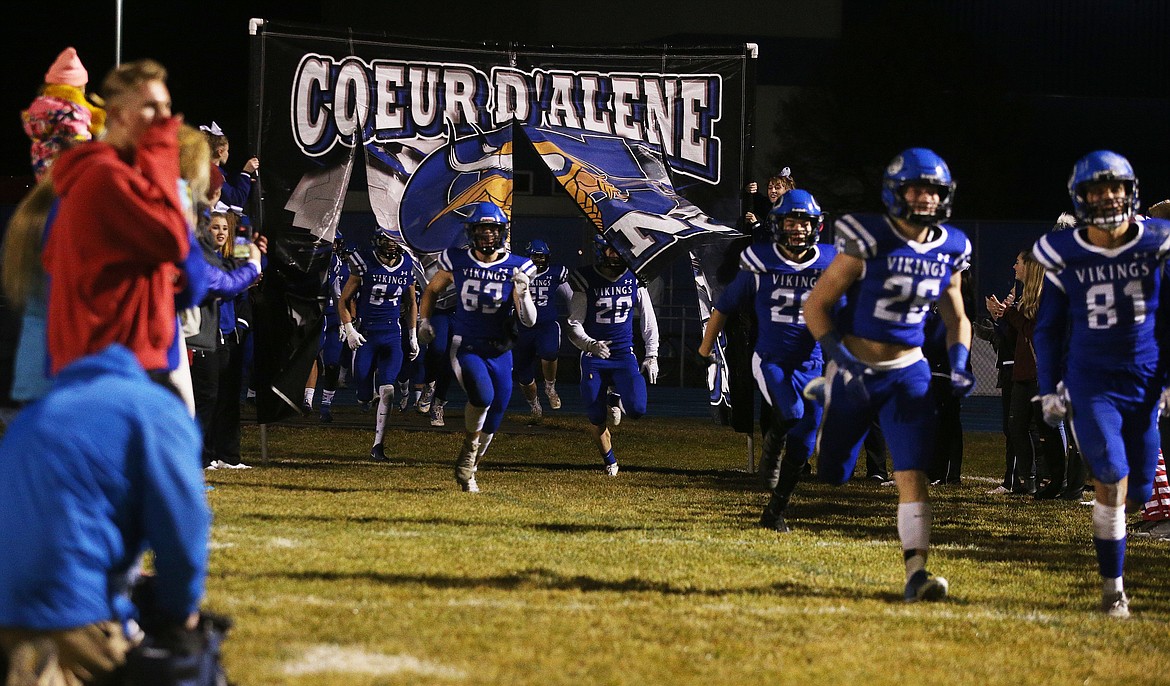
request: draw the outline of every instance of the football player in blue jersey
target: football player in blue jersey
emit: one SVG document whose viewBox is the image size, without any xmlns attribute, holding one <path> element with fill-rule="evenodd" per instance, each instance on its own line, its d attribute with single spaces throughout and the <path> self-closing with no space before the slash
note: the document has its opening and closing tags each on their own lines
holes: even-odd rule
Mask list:
<svg viewBox="0 0 1170 686">
<path fill-rule="evenodd" d="M 323 370 L 321 381 L 322 395 L 320 406 L 320 422 L 329 424 L 333 419 L 331 408 L 339 380 L 342 345 L 346 339 L 341 333 L 340 307 L 342 289 L 349 276 L 349 256 L 346 250 L 343 236 L 339 230 L 335 236 L 326 279 L 327 300 L 324 310 L 323 327 L 320 345 L 319 362 Z"/>
<path fill-rule="evenodd" d="M 1159 447 L 1157 416 L 1162 385 L 1155 325 L 1163 279 L 1163 270 L 1170 248 L 1170 222 L 1138 218 L 1138 181 L 1128 160 L 1111 151 L 1095 151 L 1076 162 L 1067 186 L 1081 228 L 1044 235 L 1034 246 L 1033 255 L 1044 266 L 1049 287 L 1042 292 L 1033 339 L 1037 361 L 1038 390 L 1045 421 L 1054 427 L 1068 417 L 1079 448 L 1096 481 L 1092 520 L 1098 568 L 1103 581 L 1102 611 L 1113 618 L 1129 617 L 1128 601 L 1122 581 L 1126 542 L 1125 506 L 1139 510 L 1151 493 Z"/>
<path fill-rule="evenodd" d="M 840 485 L 851 477 L 857 457 L 857 449 L 874 417 L 887 437 L 899 496 L 897 527 L 903 550 L 906 579 L 903 596 L 907 602 L 942 599 L 949 590 L 945 578 L 933 576 L 925 569 L 932 519 L 927 492 L 927 472 L 934 454 L 937 419 L 931 391 L 931 371 L 922 353 L 925 317 L 934 302 L 945 326 L 953 392 L 962 396 L 973 390 L 974 378 L 967 368 L 971 333 L 960 290 L 960 272 L 967 268 L 971 249 L 966 235 L 944 223 L 950 216 L 955 186 L 945 161 L 927 148 L 910 148 L 897 155 L 885 169 L 882 198 L 887 214 L 881 217 L 845 215 L 835 224 L 838 254 L 822 274 L 804 306 L 808 329 L 818 341 L 826 360 L 824 379 L 815 380 L 805 393 L 820 393 L 825 405 L 817 439 L 818 479 Z M 847 299 L 844 308 L 837 312 L 842 295 Z"/>
<path fill-rule="evenodd" d="M 530 283 L 530 291 L 537 308 L 537 324 L 531 328 L 524 328 L 520 330 L 514 354 L 516 376 L 531 410 L 533 420 L 539 420 L 544 412 L 538 396 L 535 374 L 535 361 L 539 358 L 544 381 L 544 389 L 551 408 L 555 410 L 561 409 L 561 401 L 555 387 L 561 338 L 561 332 L 554 294 L 559 296 L 567 303 L 573 294 L 568 283 L 568 270 L 563 266 L 550 266 L 551 253 L 547 243 L 541 239 L 533 239 L 524 252 L 534 264 L 537 270 Z"/>
<path fill-rule="evenodd" d="M 595 236 L 596 264 L 584 266 L 573 271 L 569 278 L 572 291 L 568 319 L 570 340 L 581 350 L 581 391 L 594 444 L 603 460 L 607 476 L 616 476 L 619 468 L 612 446 L 612 439 L 606 420 L 610 413 L 607 401 L 607 389 L 612 385 L 621 397 L 622 410 L 634 420 L 645 414 L 647 402 L 646 380 L 639 371 L 645 371 L 651 384 L 656 383 L 658 374 L 657 356 L 659 344 L 657 321 L 649 295 L 626 265 L 617 251 L 599 236 Z M 640 367 L 633 348 L 634 314 L 641 321 L 641 333 L 646 357 Z"/>
<path fill-rule="evenodd" d="M 822 372 L 822 357 L 818 345 L 806 327 L 802 307 L 814 284 L 836 255 L 835 247 L 817 244 L 823 227 L 823 212 L 814 197 L 805 190 L 795 189 L 786 192 L 764 220 L 772 236 L 772 243 L 755 243 L 741 253 L 739 274 L 724 291 L 710 317 L 698 354 L 708 358 L 730 312 L 754 306 L 758 327 L 752 361 L 753 375 L 762 394 L 774 413 L 763 441 L 762 473 L 773 494 L 759 521 L 761 526 L 783 532 L 790 531 L 783 517 L 804 467 L 812 453 L 821 412 L 821 405 L 802 396 L 802 389 Z"/>
<path fill-rule="evenodd" d="M 537 269 L 529 259 L 507 252 L 508 219 L 503 210 L 494 203 L 483 201 L 469 204 L 456 211 L 463 216 L 470 248 L 444 250 L 438 260 L 439 269 L 430 280 L 424 292 L 421 306 L 420 341 L 430 344 L 437 335 L 430 319 L 438 298 L 453 283 L 458 299 L 451 323 L 450 359 L 454 373 L 468 397 L 464 418 L 464 440 L 456 460 L 455 479 L 465 492 L 478 492 L 477 467 L 487 450 L 501 422 L 512 391 L 512 348 L 516 338 L 515 319 L 526 328 L 536 324 L 536 307 L 530 291 L 530 282 Z"/>
<path fill-rule="evenodd" d="M 387 461 L 383 445 L 386 419 L 392 408 L 396 381 L 403 359 L 403 329 L 406 333 L 407 353 L 412 360 L 418 355 L 413 260 L 387 231 L 380 228 L 375 232 L 372 257 L 360 251 L 354 253 L 351 259 L 351 273 L 341 293 L 341 302 L 347 302 L 356 294 L 355 301 L 361 332 L 354 326 L 352 314 L 346 306 L 339 309 L 343 336 L 354 353 L 354 378 L 359 402 L 369 405 L 376 387 L 378 398 L 374 444 L 369 455 L 376 461 Z"/>
</svg>

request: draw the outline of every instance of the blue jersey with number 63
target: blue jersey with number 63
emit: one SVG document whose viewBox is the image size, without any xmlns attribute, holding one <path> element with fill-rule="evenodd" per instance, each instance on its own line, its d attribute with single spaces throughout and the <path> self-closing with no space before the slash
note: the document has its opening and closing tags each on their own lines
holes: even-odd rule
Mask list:
<svg viewBox="0 0 1170 686">
<path fill-rule="evenodd" d="M 350 257 L 350 270 L 362 280 L 356 297 L 357 311 L 363 331 L 400 331 L 401 297 L 414 282 L 413 262 L 409 254 L 403 252 L 397 263 L 387 266 L 371 252 L 357 251 Z"/>
<path fill-rule="evenodd" d="M 921 346 L 924 341 L 924 321 L 931 306 L 949 286 L 953 274 L 968 268 L 971 250 L 970 242 L 962 231 L 945 224 L 930 227 L 926 241 L 920 243 L 903 237 L 888 217 L 846 215 L 835 223 L 838 252 L 864 260 L 863 274 L 846 292 L 846 305 L 837 320 L 838 331 L 876 341 L 909 346 Z"/>
<path fill-rule="evenodd" d="M 528 258 L 510 253 L 506 253 L 494 262 L 481 262 L 473 256 L 470 249 L 448 249 L 440 255 L 438 262 L 440 268 L 453 274 L 457 303 L 452 323 L 453 333 L 470 339 L 501 340 L 510 338 L 511 316 L 514 309 L 512 301 L 513 285 L 511 278 L 516 271 L 522 271 L 530 277 L 535 274 L 536 267 Z"/>
<path fill-rule="evenodd" d="M 586 314 L 582 326 L 587 335 L 596 340 L 610 341 L 609 347 L 610 351 L 633 350 L 633 315 L 639 301 L 639 284 L 634 274 L 628 269 L 613 278 L 601 274 L 592 264 L 577 268 L 570 276 L 568 281 L 574 291 L 584 293 L 587 299 Z"/>
</svg>

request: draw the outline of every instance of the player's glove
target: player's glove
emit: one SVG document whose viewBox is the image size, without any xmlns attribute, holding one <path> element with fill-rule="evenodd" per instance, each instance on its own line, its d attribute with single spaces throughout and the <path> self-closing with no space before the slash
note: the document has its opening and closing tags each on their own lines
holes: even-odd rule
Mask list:
<svg viewBox="0 0 1170 686">
<path fill-rule="evenodd" d="M 656 384 L 659 372 L 659 369 L 656 356 L 647 356 L 643 362 L 641 368 L 643 372 L 647 374 L 648 380 L 650 384 Z"/>
<path fill-rule="evenodd" d="M 407 351 L 408 359 L 412 361 L 417 359 L 420 351 L 418 339 L 416 331 L 413 327 L 407 330 Z"/>
<path fill-rule="evenodd" d="M 846 384 L 850 385 L 857 384 L 864 390 L 863 376 L 869 371 L 869 367 L 859 360 L 846 348 L 838 334 L 834 331 L 830 331 L 818 340 L 826 358 L 834 362 L 840 371 Z"/>
<path fill-rule="evenodd" d="M 518 269 L 512 273 L 511 280 L 518 295 L 522 297 L 529 290 L 530 280 L 530 276 Z"/>
<path fill-rule="evenodd" d="M 973 373 L 968 370 L 969 350 L 967 346 L 962 343 L 955 343 L 947 350 L 952 372 L 950 378 L 953 395 L 960 398 L 965 397 L 973 391 L 976 379 Z"/>
<path fill-rule="evenodd" d="M 419 323 L 418 327 L 417 340 L 422 344 L 429 344 L 434 341 L 436 336 L 435 331 L 428 318 L 422 318 Z"/>
<path fill-rule="evenodd" d="M 610 355 L 609 345 L 607 341 L 590 339 L 590 340 L 586 342 L 585 351 L 600 359 L 608 359 Z"/>
<path fill-rule="evenodd" d="M 1057 427 L 1069 416 L 1069 401 L 1066 389 L 1062 381 L 1057 386 L 1056 392 L 1032 398 L 1033 401 L 1039 400 L 1041 407 L 1044 421 L 1050 426 Z"/>
<path fill-rule="evenodd" d="M 343 324 L 342 330 L 344 338 L 351 350 L 356 350 L 366 342 L 366 338 L 354 329 L 352 322 L 347 322 Z"/>
</svg>

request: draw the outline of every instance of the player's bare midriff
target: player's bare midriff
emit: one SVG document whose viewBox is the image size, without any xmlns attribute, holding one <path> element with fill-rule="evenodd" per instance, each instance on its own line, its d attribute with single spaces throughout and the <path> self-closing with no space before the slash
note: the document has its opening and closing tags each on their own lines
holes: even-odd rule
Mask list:
<svg viewBox="0 0 1170 686">
<path fill-rule="evenodd" d="M 871 365 L 891 361 L 916 351 L 920 347 L 901 344 L 877 341 L 852 335 L 846 335 L 843 339 L 846 348 L 861 361 Z"/>
</svg>

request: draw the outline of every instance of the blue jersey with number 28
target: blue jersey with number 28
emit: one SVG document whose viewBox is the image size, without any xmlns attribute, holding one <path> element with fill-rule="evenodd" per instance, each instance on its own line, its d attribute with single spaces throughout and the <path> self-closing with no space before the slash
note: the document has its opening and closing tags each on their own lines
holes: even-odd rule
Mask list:
<svg viewBox="0 0 1170 686">
<path fill-rule="evenodd" d="M 839 316 L 837 326 L 841 332 L 880 342 L 920 347 L 924 341 L 924 321 L 931 306 L 948 287 L 953 274 L 968 268 L 971 250 L 970 242 L 962 231 L 943 223 L 930 228 L 927 240 L 921 243 L 904 238 L 888 217 L 845 215 L 835 225 L 838 252 L 864 260 L 864 272 L 846 293 L 846 305 Z"/>
</svg>

